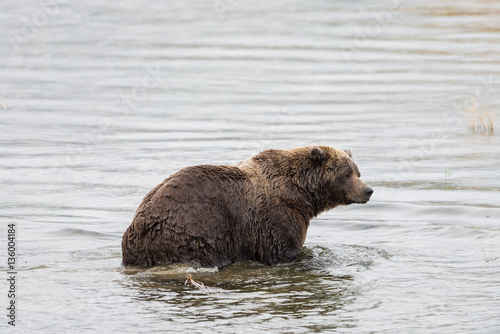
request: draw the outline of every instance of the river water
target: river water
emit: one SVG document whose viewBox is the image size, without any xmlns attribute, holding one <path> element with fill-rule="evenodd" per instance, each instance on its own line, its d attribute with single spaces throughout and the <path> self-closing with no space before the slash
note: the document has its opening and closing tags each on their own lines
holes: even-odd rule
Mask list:
<svg viewBox="0 0 500 334">
<path fill-rule="evenodd" d="M 245 331 L 275 333 L 500 333 L 500 140 L 495 126 L 500 118 L 500 4 L 495 1 L 362 1 L 323 0 L 274 2 L 234 0 L 164 1 L 127 0 L 114 3 L 69 0 L 11 1 L 0 3 L 0 191 L 2 291 L 2 332 L 14 330 L 7 323 L 7 224 L 16 224 L 17 269 L 16 330 L 21 333 L 103 332 L 143 333 L 237 333 Z M 185 166 L 200 164 L 234 164 L 268 148 L 289 148 L 318 143 L 352 151 L 363 177 L 375 190 L 370 203 L 334 209 L 312 220 L 302 256 L 295 262 L 271 267 L 251 262 L 237 263 L 220 271 L 177 265 L 138 270 L 121 266 L 121 238 L 143 196 L 167 176 Z M 184 282 L 191 273 L 193 279 L 216 289 L 200 289 Z"/>
</svg>

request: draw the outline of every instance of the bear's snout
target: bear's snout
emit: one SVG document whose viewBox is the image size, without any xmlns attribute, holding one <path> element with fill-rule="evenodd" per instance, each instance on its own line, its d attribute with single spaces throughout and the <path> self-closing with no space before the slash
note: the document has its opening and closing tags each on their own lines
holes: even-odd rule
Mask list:
<svg viewBox="0 0 500 334">
<path fill-rule="evenodd" d="M 350 199 L 349 203 L 354 203 L 363 204 L 367 203 L 370 199 L 374 191 L 371 187 L 358 178 L 355 186 L 353 186 L 352 191 L 353 189 L 352 195 L 349 197 Z"/>
<path fill-rule="evenodd" d="M 367 203 L 370 199 L 370 198 L 373 193 L 374 192 L 372 188 L 368 186 L 366 186 L 363 190 L 362 192 L 363 196 L 362 196 L 363 198 L 357 203 L 363 204 Z"/>
<path fill-rule="evenodd" d="M 371 196 L 373 193 L 374 192 L 372 188 L 368 186 L 365 186 L 359 196 L 354 196 L 353 200 L 354 200 L 355 203 L 364 204 L 368 202 L 370 200 Z"/>
</svg>

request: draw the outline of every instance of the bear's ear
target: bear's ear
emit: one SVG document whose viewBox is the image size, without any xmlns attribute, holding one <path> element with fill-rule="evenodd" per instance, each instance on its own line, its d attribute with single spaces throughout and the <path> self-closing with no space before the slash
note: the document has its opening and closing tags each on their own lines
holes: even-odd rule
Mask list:
<svg viewBox="0 0 500 334">
<path fill-rule="evenodd" d="M 310 149 L 310 156 L 312 161 L 318 163 L 322 163 L 326 160 L 327 156 L 327 155 L 321 148 L 317 147 L 314 147 Z"/>
<path fill-rule="evenodd" d="M 344 150 L 344 151 L 352 160 L 352 152 L 349 150 Z"/>
</svg>

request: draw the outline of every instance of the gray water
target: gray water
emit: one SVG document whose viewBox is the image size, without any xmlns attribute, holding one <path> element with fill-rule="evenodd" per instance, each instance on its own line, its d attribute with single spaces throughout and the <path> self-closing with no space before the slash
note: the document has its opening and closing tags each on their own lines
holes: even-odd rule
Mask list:
<svg viewBox="0 0 500 334">
<path fill-rule="evenodd" d="M 500 120 L 500 3 L 493 1 L 359 1 L 323 0 L 301 1 L 115 1 L 11 1 L 0 2 L 0 174 L 1 258 L 2 332 L 15 330 L 7 324 L 7 224 L 17 224 L 17 333 L 99 332 L 146 333 L 172 332 L 213 333 L 266 332 L 271 333 L 500 333 L 500 129 L 478 128 L 479 116 L 469 112 L 475 108 Z M 318 143 L 352 151 L 364 179 L 376 190 L 369 203 L 334 209 L 312 221 L 303 253 L 296 262 L 271 267 L 246 261 L 216 271 L 178 265 L 139 270 L 121 267 L 121 238 L 143 196 L 167 176 L 185 166 L 200 164 L 234 164 L 268 148 L 289 148 Z M 195 280 L 219 289 L 200 289 L 184 283 L 190 273 Z"/>
</svg>

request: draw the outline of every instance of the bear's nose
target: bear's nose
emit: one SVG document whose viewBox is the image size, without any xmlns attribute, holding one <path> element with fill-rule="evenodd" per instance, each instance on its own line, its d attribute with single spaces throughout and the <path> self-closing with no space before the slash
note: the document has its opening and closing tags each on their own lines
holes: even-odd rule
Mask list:
<svg viewBox="0 0 500 334">
<path fill-rule="evenodd" d="M 368 187 L 364 189 L 364 193 L 369 197 L 373 194 L 373 189 L 370 187 Z"/>
</svg>

